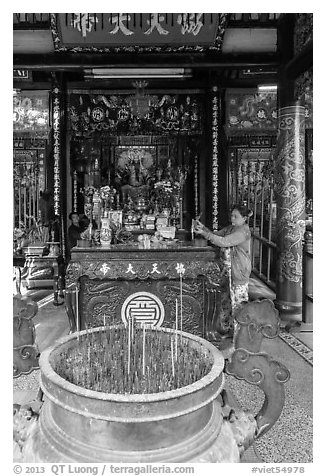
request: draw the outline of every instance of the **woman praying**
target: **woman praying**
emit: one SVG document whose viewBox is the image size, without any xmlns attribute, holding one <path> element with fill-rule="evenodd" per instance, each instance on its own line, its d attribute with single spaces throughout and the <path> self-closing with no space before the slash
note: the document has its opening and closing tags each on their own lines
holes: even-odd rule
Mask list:
<svg viewBox="0 0 326 476">
<path fill-rule="evenodd" d="M 230 288 L 232 309 L 234 314 L 235 309 L 242 303 L 248 301 L 248 293 L 249 279 L 251 272 L 251 260 L 250 255 L 251 233 L 247 222 L 252 213 L 247 207 L 239 204 L 232 207 L 231 212 L 231 224 L 217 232 L 212 232 L 201 223 L 198 219 L 195 224 L 194 232 L 201 235 L 214 245 L 225 248 L 229 246 L 231 254 L 231 284 Z"/>
</svg>

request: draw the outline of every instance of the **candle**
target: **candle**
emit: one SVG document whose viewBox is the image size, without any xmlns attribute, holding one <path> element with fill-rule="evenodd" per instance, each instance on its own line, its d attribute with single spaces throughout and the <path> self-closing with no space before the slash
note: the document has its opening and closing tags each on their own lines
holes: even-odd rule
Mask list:
<svg viewBox="0 0 326 476">
<path fill-rule="evenodd" d="M 184 197 L 180 196 L 180 206 L 179 204 L 180 208 L 180 229 L 183 229 L 183 198 Z M 182 193 L 182 188 L 181 190 L 181 195 Z"/>
</svg>

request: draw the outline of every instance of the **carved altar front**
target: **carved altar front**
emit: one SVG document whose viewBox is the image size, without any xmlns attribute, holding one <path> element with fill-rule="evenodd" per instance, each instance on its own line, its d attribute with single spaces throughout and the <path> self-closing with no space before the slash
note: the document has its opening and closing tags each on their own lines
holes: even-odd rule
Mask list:
<svg viewBox="0 0 326 476">
<path fill-rule="evenodd" d="M 68 266 L 66 276 L 66 287 L 77 291 L 78 328 L 93 327 L 124 322 L 132 318 L 156 326 L 175 327 L 176 306 L 180 317 L 182 301 L 183 330 L 203 336 L 220 322 L 220 317 L 223 313 L 222 307 L 221 286 L 223 277 L 214 248 L 207 246 L 197 246 L 192 242 L 152 245 L 150 249 L 143 249 L 138 245 L 113 245 L 104 251 L 102 247 L 82 248 L 73 248 L 72 258 Z"/>
</svg>

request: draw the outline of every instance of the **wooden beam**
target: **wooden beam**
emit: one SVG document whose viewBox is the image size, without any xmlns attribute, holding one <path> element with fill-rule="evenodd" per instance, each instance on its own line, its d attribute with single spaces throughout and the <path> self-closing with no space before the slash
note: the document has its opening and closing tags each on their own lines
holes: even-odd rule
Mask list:
<svg viewBox="0 0 326 476">
<path fill-rule="evenodd" d="M 20 81 L 18 80 L 13 82 L 13 87 L 14 89 L 27 90 L 50 90 L 51 88 L 51 82 L 33 82 L 35 81 L 28 82 Z"/>
<path fill-rule="evenodd" d="M 14 55 L 13 60 L 14 69 L 25 69 L 49 71 L 54 71 L 58 70 L 67 71 L 76 71 L 96 67 L 107 68 L 121 66 L 128 68 L 135 67 L 182 67 L 195 69 L 216 68 L 244 68 L 256 66 L 279 66 L 279 58 L 277 53 L 263 54 L 239 54 L 235 55 L 229 54 L 195 54 L 187 55 L 180 53 L 174 53 L 173 55 L 157 54 L 143 54 L 139 55 L 131 54 L 119 54 L 119 55 L 100 53 L 63 53 L 45 54 Z"/>
<path fill-rule="evenodd" d="M 289 79 L 295 79 L 301 74 L 310 68 L 313 64 L 313 39 L 311 39 L 296 56 L 289 61 L 285 67 L 285 72 Z"/>
<path fill-rule="evenodd" d="M 294 83 L 288 76 L 285 69 L 289 61 L 293 58 L 294 44 L 294 25 L 295 19 L 294 14 L 282 14 L 279 19 L 278 32 L 278 50 L 281 62 L 279 70 L 279 79 L 278 102 L 279 107 L 284 107 L 292 104 L 294 100 Z"/>
<path fill-rule="evenodd" d="M 268 28 L 272 29 L 277 27 L 278 21 L 277 19 L 269 20 L 265 20 L 263 21 L 259 19 L 252 19 L 248 20 L 229 20 L 227 27 L 228 28 L 253 28 L 257 29 L 264 28 Z"/>
</svg>

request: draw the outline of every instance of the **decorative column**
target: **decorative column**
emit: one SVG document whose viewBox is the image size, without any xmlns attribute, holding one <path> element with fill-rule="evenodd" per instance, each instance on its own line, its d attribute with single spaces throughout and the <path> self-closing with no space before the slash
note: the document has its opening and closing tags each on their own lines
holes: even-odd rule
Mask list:
<svg viewBox="0 0 326 476">
<path fill-rule="evenodd" d="M 76 214 L 78 210 L 78 202 L 77 198 L 78 194 L 77 187 L 78 187 L 77 176 L 77 172 L 75 169 L 73 172 L 73 210 Z"/>
<path fill-rule="evenodd" d="M 59 87 L 54 87 L 52 96 L 53 106 L 52 110 L 53 112 L 53 143 L 54 171 L 54 207 L 55 215 L 60 215 L 60 182 L 61 184 L 60 175 L 60 154 L 61 150 L 60 143 L 60 108 Z"/>
<path fill-rule="evenodd" d="M 199 215 L 199 193 L 198 174 L 199 174 L 198 169 L 198 155 L 197 152 L 195 156 L 194 175 L 194 181 L 195 205 L 195 217 L 198 217 Z"/>
<path fill-rule="evenodd" d="M 218 230 L 218 175 L 219 151 L 219 136 L 220 110 L 220 104 L 219 93 L 218 89 L 215 85 L 212 89 L 213 92 L 212 97 L 212 228 L 214 232 Z"/>
<path fill-rule="evenodd" d="M 275 193 L 277 205 L 277 237 L 279 254 L 278 259 L 276 299 L 276 304 L 283 318 L 287 317 L 297 320 L 301 319 L 302 301 L 302 243 L 305 226 L 305 117 L 305 110 L 303 106 L 295 105 L 280 108 L 279 113 L 279 128 L 275 169 Z"/>
<path fill-rule="evenodd" d="M 60 227 L 61 237 L 60 235 L 61 254 L 65 256 L 65 239 L 62 200 L 62 188 L 63 184 L 62 177 L 62 168 L 63 160 L 62 153 L 64 142 L 65 142 L 63 134 L 63 124 L 64 112 L 63 101 L 62 82 L 53 74 L 53 85 L 51 97 L 52 99 L 52 113 L 53 135 L 53 169 L 54 173 L 53 177 L 54 179 L 53 185 L 54 195 L 54 211 L 56 216 L 59 217 L 60 223 Z"/>
</svg>

